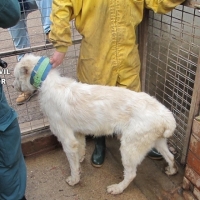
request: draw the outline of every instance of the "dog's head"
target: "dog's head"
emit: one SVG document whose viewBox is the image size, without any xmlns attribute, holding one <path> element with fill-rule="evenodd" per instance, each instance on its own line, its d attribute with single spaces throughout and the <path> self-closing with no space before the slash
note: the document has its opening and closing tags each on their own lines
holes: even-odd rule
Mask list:
<svg viewBox="0 0 200 200">
<path fill-rule="evenodd" d="M 31 85 L 30 80 L 31 74 L 33 69 L 37 63 L 40 58 L 40 56 L 36 56 L 31 54 L 26 54 L 16 65 L 14 71 L 14 75 L 15 79 L 13 83 L 14 88 L 18 91 L 23 92 L 32 92 L 36 89 L 35 87 Z"/>
</svg>

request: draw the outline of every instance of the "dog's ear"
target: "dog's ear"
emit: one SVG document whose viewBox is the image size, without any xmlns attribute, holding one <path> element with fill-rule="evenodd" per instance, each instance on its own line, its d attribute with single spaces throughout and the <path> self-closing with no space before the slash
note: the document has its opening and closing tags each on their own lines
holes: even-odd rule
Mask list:
<svg viewBox="0 0 200 200">
<path fill-rule="evenodd" d="M 29 69 L 27 66 L 24 66 L 20 68 L 20 74 L 27 75 L 29 75 L 30 74 Z"/>
</svg>

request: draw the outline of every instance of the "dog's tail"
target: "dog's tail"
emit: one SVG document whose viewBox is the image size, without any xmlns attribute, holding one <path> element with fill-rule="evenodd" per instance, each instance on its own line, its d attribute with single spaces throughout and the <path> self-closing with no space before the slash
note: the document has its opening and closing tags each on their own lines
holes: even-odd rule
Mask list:
<svg viewBox="0 0 200 200">
<path fill-rule="evenodd" d="M 171 112 L 167 119 L 165 118 L 166 121 L 165 122 L 166 126 L 165 124 L 165 130 L 163 134 L 164 137 L 167 138 L 171 137 L 173 134 L 176 128 L 176 122 L 174 116 L 172 114 Z"/>
<path fill-rule="evenodd" d="M 172 136 L 174 132 L 174 130 L 168 129 L 164 131 L 163 136 L 166 138 L 168 138 Z"/>
</svg>

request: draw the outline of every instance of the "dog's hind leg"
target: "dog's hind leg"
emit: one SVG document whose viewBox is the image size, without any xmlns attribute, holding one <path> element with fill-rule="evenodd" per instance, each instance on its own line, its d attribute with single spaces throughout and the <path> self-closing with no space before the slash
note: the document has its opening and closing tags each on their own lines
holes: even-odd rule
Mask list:
<svg viewBox="0 0 200 200">
<path fill-rule="evenodd" d="M 79 145 L 78 148 L 79 158 L 79 162 L 83 162 L 83 161 L 85 158 L 85 148 L 86 144 L 85 135 L 84 135 L 80 133 L 75 133 L 75 136 L 78 141 Z"/>
<path fill-rule="evenodd" d="M 175 163 L 173 154 L 169 151 L 167 144 L 167 142 L 166 138 L 162 138 L 158 139 L 155 143 L 155 147 L 162 155 L 166 161 L 167 161 L 168 165 L 165 169 L 165 173 L 168 175 L 173 175 L 177 173 L 178 172 L 178 168 Z"/>
<path fill-rule="evenodd" d="M 144 155 L 137 155 L 140 153 L 137 151 L 137 147 L 133 149 L 133 145 L 136 145 L 134 144 L 128 143 L 130 144 L 125 143 L 127 144 L 122 144 L 120 148 L 122 159 L 122 163 L 124 167 L 124 179 L 118 184 L 114 184 L 107 187 L 107 192 L 111 194 L 119 194 L 123 192 L 132 181 L 135 178 L 136 174 L 137 167 L 138 165 L 144 157 L 146 152 L 145 151 Z"/>
</svg>

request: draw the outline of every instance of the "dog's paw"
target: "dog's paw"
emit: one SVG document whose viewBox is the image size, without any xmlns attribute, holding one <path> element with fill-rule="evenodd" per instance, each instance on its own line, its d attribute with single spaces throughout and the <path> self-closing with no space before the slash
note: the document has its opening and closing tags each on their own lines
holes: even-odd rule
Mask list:
<svg viewBox="0 0 200 200">
<path fill-rule="evenodd" d="M 118 184 L 114 184 L 107 187 L 107 192 L 114 195 L 117 194 L 119 194 L 123 192 L 123 188 Z"/>
<path fill-rule="evenodd" d="M 79 183 L 80 179 L 81 178 L 74 178 L 71 176 L 69 176 L 66 180 L 66 181 L 70 186 L 74 186 L 75 184 Z"/>
<path fill-rule="evenodd" d="M 177 174 L 178 170 L 178 168 L 176 164 L 174 164 L 174 167 L 170 168 L 169 166 L 165 167 L 165 174 L 169 175 L 173 175 Z"/>
</svg>

